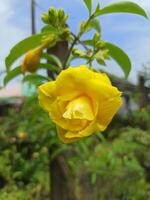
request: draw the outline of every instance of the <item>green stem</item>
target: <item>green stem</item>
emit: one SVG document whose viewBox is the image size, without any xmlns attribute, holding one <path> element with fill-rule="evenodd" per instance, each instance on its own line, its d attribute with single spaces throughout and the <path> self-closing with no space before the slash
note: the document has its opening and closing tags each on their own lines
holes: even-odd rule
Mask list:
<svg viewBox="0 0 150 200">
<path fill-rule="evenodd" d="M 75 37 L 74 38 L 73 42 L 69 50 L 65 60 L 64 62 L 63 69 L 66 69 L 68 67 L 66 65 L 71 54 L 73 49 L 77 42 L 78 41 L 80 41 L 80 39 L 84 32 L 79 32 L 77 36 Z M 92 19 L 93 19 L 94 15 L 91 15 L 87 21 L 85 25 L 85 30 L 86 28 Z"/>
</svg>

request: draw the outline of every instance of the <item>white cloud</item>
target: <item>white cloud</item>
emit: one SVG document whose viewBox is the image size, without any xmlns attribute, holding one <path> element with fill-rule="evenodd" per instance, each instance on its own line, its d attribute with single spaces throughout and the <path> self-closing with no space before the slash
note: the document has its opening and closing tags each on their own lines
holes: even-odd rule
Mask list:
<svg viewBox="0 0 150 200">
<path fill-rule="evenodd" d="M 5 58 L 8 54 L 11 47 L 17 42 L 22 39 L 27 35 L 26 31 L 21 29 L 21 26 L 20 28 L 14 25 L 14 22 L 12 25 L 13 17 L 15 22 L 16 13 L 15 2 L 16 4 L 17 0 L 4 0 L 6 1 L 1 1 L 0 10 L 0 17 L 1 15 L 0 25 L 1 29 L 0 34 L 0 44 L 1 48 L 0 55 L 0 71 L 4 70 L 5 69 L 5 65 L 4 62 Z M 0 78 L 0 82 L 2 81 Z"/>
</svg>

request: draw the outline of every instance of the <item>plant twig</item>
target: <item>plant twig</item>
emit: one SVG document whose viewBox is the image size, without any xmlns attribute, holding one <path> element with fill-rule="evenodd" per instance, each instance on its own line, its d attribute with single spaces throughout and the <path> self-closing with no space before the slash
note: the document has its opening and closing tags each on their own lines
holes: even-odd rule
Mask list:
<svg viewBox="0 0 150 200">
<path fill-rule="evenodd" d="M 64 62 L 63 69 L 66 69 L 67 68 L 66 64 L 69 58 L 71 53 L 72 53 L 73 48 L 76 43 L 78 39 L 78 37 L 77 37 L 75 38 L 74 39 L 74 40 L 67 54 L 66 58 Z"/>
<path fill-rule="evenodd" d="M 81 32 L 80 31 L 76 37 L 74 37 L 74 40 L 69 50 L 65 60 L 64 62 L 63 69 L 66 69 L 67 68 L 66 64 L 71 54 L 73 49 L 77 42 L 78 41 L 80 41 L 80 37 L 81 37 L 83 33 Z M 85 25 L 85 28 L 88 26 L 89 22 L 93 19 L 94 15 L 91 15 L 89 19 L 87 21 Z"/>
<path fill-rule="evenodd" d="M 83 43 L 85 42 L 83 42 L 73 33 L 70 34 L 75 38 L 77 38 L 77 41 L 86 49 L 84 50 L 90 51 L 90 49 Z"/>
</svg>

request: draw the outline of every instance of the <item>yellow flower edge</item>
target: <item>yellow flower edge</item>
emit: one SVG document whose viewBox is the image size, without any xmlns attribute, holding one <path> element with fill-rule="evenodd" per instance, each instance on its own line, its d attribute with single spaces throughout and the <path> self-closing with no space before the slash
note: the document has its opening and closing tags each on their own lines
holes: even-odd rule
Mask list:
<svg viewBox="0 0 150 200">
<path fill-rule="evenodd" d="M 57 76 L 56 80 L 43 84 L 39 88 L 39 100 L 40 104 L 49 115 L 52 120 L 56 125 L 57 132 L 60 139 L 63 143 L 69 143 L 74 142 L 83 138 L 91 135 L 98 131 L 104 131 L 107 127 L 111 121 L 113 117 L 122 105 L 121 93 L 116 87 L 112 86 L 111 81 L 105 73 L 101 73 L 95 72 L 89 69 L 84 65 L 76 67 L 70 67 L 64 70 Z"/>
</svg>

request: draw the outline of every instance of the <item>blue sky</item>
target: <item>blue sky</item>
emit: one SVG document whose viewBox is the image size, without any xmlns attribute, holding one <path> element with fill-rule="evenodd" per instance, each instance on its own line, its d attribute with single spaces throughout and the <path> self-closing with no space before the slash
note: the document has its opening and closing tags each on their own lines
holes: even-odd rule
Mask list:
<svg viewBox="0 0 150 200">
<path fill-rule="evenodd" d="M 118 45 L 123 49 L 124 49 L 131 59 L 133 67 L 129 79 L 134 82 L 136 81 L 136 73 L 142 68 L 142 64 L 150 61 L 150 20 L 146 20 L 138 15 L 117 14 L 110 15 L 99 17 L 102 27 L 102 36 L 104 40 L 110 41 Z M 1 15 L 0 24 L 0 44 L 1 48 L 0 55 L 0 62 L 1 70 L 4 69 L 4 59 L 7 55 L 11 47 L 16 43 L 26 37 L 30 35 L 30 0 L 2 0 L 0 8 L 0 17 Z M 86 8 L 83 3 L 83 0 L 37 0 L 36 15 L 36 21 L 37 31 L 39 31 L 42 24 L 40 21 L 40 13 L 47 10 L 50 6 L 54 6 L 58 8 L 62 7 L 69 15 L 69 19 L 68 23 L 74 32 L 77 32 L 78 26 L 81 19 L 86 19 L 88 13 Z M 115 62 L 109 61 L 106 70 L 110 72 L 118 75 L 123 76 L 123 74 L 119 67 Z M 150 10 L 150 0 L 131 0 L 134 2 L 138 3 L 146 10 L 149 16 Z M 95 5 L 99 1 L 102 7 L 110 3 L 115 2 L 120 0 L 93 0 L 93 4 Z"/>
</svg>

